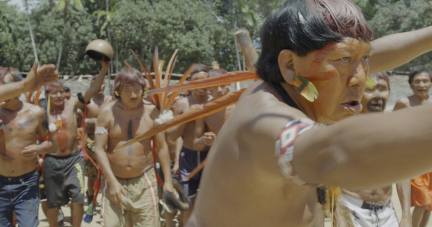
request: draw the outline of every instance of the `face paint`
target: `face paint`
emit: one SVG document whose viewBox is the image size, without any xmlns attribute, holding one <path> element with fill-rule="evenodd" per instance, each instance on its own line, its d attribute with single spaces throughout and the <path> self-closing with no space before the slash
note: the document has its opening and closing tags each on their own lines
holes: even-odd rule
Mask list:
<svg viewBox="0 0 432 227">
<path fill-rule="evenodd" d="M 381 97 L 380 90 L 381 85 L 379 80 L 376 81 L 375 92 L 375 97 L 372 98 L 367 104 L 367 106 L 366 106 L 369 112 L 383 112 L 386 106 L 386 102 L 387 100 L 383 97 Z"/>
<path fill-rule="evenodd" d="M 60 114 L 59 113 L 56 117 L 56 120 L 54 121 L 56 124 L 58 129 L 56 132 L 56 137 L 58 145 L 58 147 L 61 153 L 65 153 L 67 151 L 68 145 L 68 140 L 67 123 L 65 119 L 64 120 Z M 61 121 L 61 125 L 60 123 Z"/>
<path fill-rule="evenodd" d="M 319 81 L 328 80 L 336 77 L 338 75 L 337 74 L 336 70 L 332 70 L 327 72 L 319 72 L 320 67 L 324 60 L 327 55 L 332 51 L 336 49 L 337 42 L 331 42 L 327 44 L 321 50 L 317 51 L 316 56 L 315 54 L 315 59 L 311 64 L 310 69 L 300 73 L 300 76 L 302 76 L 310 80 L 315 80 Z"/>
</svg>

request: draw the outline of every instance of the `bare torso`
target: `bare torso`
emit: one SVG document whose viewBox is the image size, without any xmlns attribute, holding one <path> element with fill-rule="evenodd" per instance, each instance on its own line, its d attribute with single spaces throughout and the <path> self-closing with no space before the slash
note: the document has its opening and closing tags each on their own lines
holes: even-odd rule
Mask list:
<svg viewBox="0 0 432 227">
<path fill-rule="evenodd" d="M 205 123 L 208 128 L 207 132 L 208 131 L 215 132 L 213 133 L 218 134 L 224 123 L 229 117 L 235 107 L 236 106 L 231 106 L 223 110 L 218 112 L 204 118 Z"/>
<path fill-rule="evenodd" d="M 184 125 L 184 129 L 182 135 L 183 142 L 183 146 L 189 149 L 193 150 L 193 144 L 195 136 L 194 132 L 195 128 L 195 120 Z M 207 100 L 204 102 L 196 102 L 193 97 L 192 95 L 187 97 L 179 99 L 176 104 L 176 108 L 181 108 L 180 114 L 182 114 L 190 110 L 190 107 L 193 105 L 200 104 L 204 104 L 209 101 L 211 100 L 211 96 L 208 96 Z"/>
<path fill-rule="evenodd" d="M 52 146 L 50 150 L 49 154 L 55 156 L 65 156 L 73 154 L 78 152 L 78 138 L 77 131 L 78 133 L 77 120 L 77 112 L 73 103 L 72 104 L 74 97 L 65 103 L 63 110 L 51 110 L 49 114 L 49 123 L 54 123 L 55 125 L 57 121 L 61 119 L 62 127 L 52 134 Z"/>
<path fill-rule="evenodd" d="M 419 99 L 414 95 L 404 98 L 403 97 L 400 101 L 405 104 L 405 108 L 418 106 L 420 105 L 432 103 L 432 100 L 429 96 L 428 99 L 422 100 L 424 101 L 419 101 Z"/>
<path fill-rule="evenodd" d="M 119 101 L 115 101 L 107 104 L 104 108 L 112 109 L 110 112 L 105 111 L 100 114 L 112 114 L 108 117 L 110 122 L 108 129 L 109 133 L 108 138 L 107 150 L 106 150 L 112 171 L 116 177 L 125 178 L 131 178 L 139 176 L 152 167 L 153 161 L 151 142 L 150 138 L 139 142 L 125 148 L 119 150 L 114 153 L 113 151 L 116 147 L 120 146 L 129 140 L 143 134 L 150 129 L 154 127 L 154 119 L 158 118 L 159 112 L 154 105 L 146 105 L 133 110 L 126 109 Z"/>
<path fill-rule="evenodd" d="M 257 139 L 245 134 L 243 130 L 254 131 L 255 135 L 260 135 L 260 124 L 265 124 L 278 116 L 278 109 L 283 111 L 288 107 L 279 100 L 279 96 L 266 83 L 256 82 L 245 91 L 230 117 L 220 131 L 217 138 L 210 151 L 201 181 L 200 189 L 192 216 L 187 226 L 212 227 L 235 227 L 239 226 L 258 227 L 264 226 L 281 227 L 291 226 L 300 227 L 322 227 L 324 218 L 321 206 L 318 202 L 316 188 L 300 186 L 285 178 L 281 174 L 275 157 L 274 144 L 277 138 L 277 132 L 271 140 L 266 140 L 257 145 L 250 142 Z"/>
<path fill-rule="evenodd" d="M 36 144 L 36 141 L 41 137 L 38 132 L 38 128 L 42 122 L 39 122 L 37 114 L 43 114 L 43 110 L 39 107 L 28 103 L 23 103 L 22 109 L 16 112 L 10 112 L 4 109 L 0 110 L 0 118 L 3 122 L 0 137 L 4 137 L 0 141 L 0 175 L 8 177 L 16 177 L 30 172 L 36 168 L 36 158 L 29 160 L 24 159 L 21 152 L 28 145 Z"/>
<path fill-rule="evenodd" d="M 343 189 L 343 193 L 350 195 L 365 201 L 383 204 L 387 203 L 391 200 L 392 194 L 392 186 L 387 186 L 389 187 L 385 187 L 376 189 L 366 189 L 355 192 L 351 192 Z"/>
</svg>

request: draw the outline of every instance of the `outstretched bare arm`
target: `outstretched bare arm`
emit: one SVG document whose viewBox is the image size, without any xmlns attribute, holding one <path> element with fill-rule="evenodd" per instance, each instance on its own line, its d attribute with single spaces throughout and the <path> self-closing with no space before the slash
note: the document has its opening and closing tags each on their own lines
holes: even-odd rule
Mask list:
<svg viewBox="0 0 432 227">
<path fill-rule="evenodd" d="M 409 32 L 394 34 L 380 38 L 371 42 L 372 48 L 373 50 L 369 65 L 370 67 L 370 74 L 376 73 L 391 69 L 402 65 L 408 62 L 422 54 L 426 53 L 432 50 L 432 26 L 425 28 Z"/>
<path fill-rule="evenodd" d="M 402 181 L 422 174 L 431 170 L 430 161 L 432 157 L 430 150 L 432 146 L 432 118 L 430 114 L 432 110 L 432 105 L 426 105 L 402 110 L 387 114 L 374 114 L 362 115 L 346 119 L 329 126 L 307 131 L 298 138 L 295 143 L 293 166 L 304 181 L 312 183 L 342 186 L 346 188 L 355 189 L 379 187 Z"/>
<path fill-rule="evenodd" d="M 432 144 L 432 105 L 424 105 L 414 108 L 406 109 L 386 114 L 367 114 L 345 119 L 332 125 L 310 129 L 301 134 L 293 143 L 294 151 L 292 165 L 299 178 L 305 182 L 318 185 L 322 184 L 342 187 L 354 191 L 366 188 L 374 188 L 387 186 L 395 182 L 399 182 L 426 173 L 432 169 L 430 162 L 432 155 L 430 151 Z M 246 147 L 260 157 L 261 164 L 265 166 L 268 171 L 278 176 L 283 177 L 274 152 L 268 152 L 275 150 L 275 143 L 281 131 L 287 123 L 296 119 L 307 118 L 304 114 L 289 107 L 281 106 L 271 108 L 266 106 L 267 111 L 258 114 L 252 124 L 245 124 L 239 135 L 242 142 L 241 146 Z"/>
</svg>

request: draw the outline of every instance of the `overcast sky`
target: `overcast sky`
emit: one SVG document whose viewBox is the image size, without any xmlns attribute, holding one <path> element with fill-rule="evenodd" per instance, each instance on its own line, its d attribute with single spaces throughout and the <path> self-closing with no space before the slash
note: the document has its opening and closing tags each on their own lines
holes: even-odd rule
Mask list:
<svg viewBox="0 0 432 227">
<path fill-rule="evenodd" d="M 25 9 L 24 5 L 23 0 L 9 0 L 8 4 L 15 5 L 19 7 L 19 9 L 23 10 Z M 27 0 L 29 5 L 29 8 L 32 9 L 32 6 L 38 2 L 38 0 Z"/>
</svg>

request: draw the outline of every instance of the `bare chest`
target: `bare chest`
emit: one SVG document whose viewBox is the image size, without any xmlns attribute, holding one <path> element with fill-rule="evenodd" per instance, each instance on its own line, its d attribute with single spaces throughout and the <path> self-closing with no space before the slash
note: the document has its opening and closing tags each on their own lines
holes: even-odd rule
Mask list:
<svg viewBox="0 0 432 227">
<path fill-rule="evenodd" d="M 34 115 L 28 112 L 20 113 L 10 116 L 3 114 L 0 115 L 0 120 L 4 121 L 0 127 L 2 132 L 5 136 L 6 141 L 11 140 L 7 138 L 18 138 L 26 140 L 27 139 L 35 139 L 37 134 L 37 129 L 39 124 L 38 121 Z"/>
<path fill-rule="evenodd" d="M 114 121 L 111 123 L 109 131 L 109 136 L 112 140 L 123 141 L 131 140 L 132 139 L 143 134 L 152 128 L 153 124 L 151 119 L 147 116 L 143 115 L 139 116 L 140 115 L 130 116 L 123 116 L 119 114 L 114 117 Z"/>
</svg>

